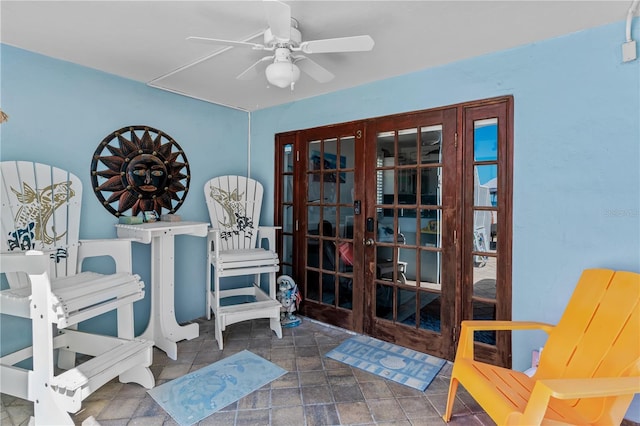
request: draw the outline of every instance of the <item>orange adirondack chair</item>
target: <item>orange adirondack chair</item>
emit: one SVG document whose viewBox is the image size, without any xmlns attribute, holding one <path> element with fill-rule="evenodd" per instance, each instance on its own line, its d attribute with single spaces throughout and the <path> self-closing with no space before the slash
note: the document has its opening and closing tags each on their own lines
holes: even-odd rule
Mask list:
<svg viewBox="0 0 640 426">
<path fill-rule="evenodd" d="M 617 425 L 621 423 L 635 393 L 640 393 L 640 274 L 600 269 L 589 269 L 584 271 L 560 321 L 556 326 L 537 322 L 499 321 L 463 321 L 458 348 L 453 368 L 444 420 L 450 421 L 458 383 L 462 385 L 498 425 Z M 473 332 L 480 330 L 519 330 L 542 329 L 550 335 L 544 347 L 536 373 L 531 377 L 519 372 L 475 361 L 473 355 Z"/>
</svg>

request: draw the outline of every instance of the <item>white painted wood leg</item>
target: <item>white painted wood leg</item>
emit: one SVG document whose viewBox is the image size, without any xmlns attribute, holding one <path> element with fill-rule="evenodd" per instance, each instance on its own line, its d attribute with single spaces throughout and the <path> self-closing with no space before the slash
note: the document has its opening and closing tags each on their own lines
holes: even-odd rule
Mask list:
<svg viewBox="0 0 640 426">
<path fill-rule="evenodd" d="M 177 342 L 185 339 L 190 340 L 199 336 L 199 324 L 190 324 L 184 327 L 178 324 L 175 317 L 174 302 L 174 283 L 175 279 L 174 268 L 174 234 L 166 234 L 165 235 L 153 237 L 151 244 L 152 267 L 151 274 L 151 280 L 153 284 L 150 318 L 147 328 L 141 338 L 153 340 L 155 345 L 167 353 L 170 359 L 177 360 Z"/>
<path fill-rule="evenodd" d="M 136 383 L 148 389 L 154 388 L 155 384 L 155 379 L 150 369 L 146 367 L 142 367 L 138 366 L 127 371 L 123 373 L 119 376 L 119 381 L 122 383 Z"/>
</svg>

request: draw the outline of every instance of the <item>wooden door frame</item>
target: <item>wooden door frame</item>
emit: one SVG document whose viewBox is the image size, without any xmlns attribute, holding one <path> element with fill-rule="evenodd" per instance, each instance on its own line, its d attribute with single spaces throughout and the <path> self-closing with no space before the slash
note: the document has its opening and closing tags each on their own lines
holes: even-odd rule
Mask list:
<svg viewBox="0 0 640 426">
<path fill-rule="evenodd" d="M 496 294 L 497 304 L 496 320 L 511 320 L 512 250 L 512 228 L 513 124 L 514 98 L 509 95 L 410 112 L 275 134 L 276 148 L 274 225 L 281 225 L 283 211 L 281 182 L 282 148 L 286 143 L 292 143 L 297 151 L 301 149 L 303 133 L 323 129 L 334 129 L 339 126 L 361 126 L 365 140 L 364 146 L 369 147 L 370 130 L 377 120 L 401 118 L 412 114 L 455 109 L 457 114 L 456 145 L 467 145 L 473 141 L 467 121 L 475 108 L 504 108 L 504 126 L 499 126 L 499 156 L 500 160 L 498 209 L 502 213 L 498 222 L 498 243 L 500 258 L 497 277 L 501 285 Z M 462 291 L 462 283 L 469 279 L 472 272 L 464 264 L 463 255 L 469 257 L 470 237 L 462 231 L 469 218 L 464 216 L 473 208 L 473 200 L 460 189 L 458 193 L 442 195 L 456 198 L 447 202 L 454 206 L 453 211 L 443 209 L 443 214 L 457 223 L 458 235 L 454 250 L 449 252 L 457 259 L 448 261 L 455 265 L 455 299 L 461 301 L 453 312 L 453 326 L 451 340 L 443 356 L 453 360 L 459 334 L 459 325 L 462 320 L 469 318 L 471 302 L 469 292 Z M 511 367 L 511 333 L 501 331 L 497 335 L 496 350 L 487 350 L 486 345 L 476 344 L 479 356 L 486 361 L 507 367 Z M 449 185 L 458 185 L 468 179 L 469 167 L 465 149 L 457 149 L 455 156 L 455 174 L 448 174 L 444 177 Z M 294 218 L 302 217 L 298 200 L 304 199 L 306 187 L 306 173 L 301 167 L 294 167 L 294 179 L 295 183 L 293 210 Z M 308 223 L 299 223 L 293 237 L 293 253 L 304 253 L 301 243 L 306 240 L 304 234 Z M 354 318 L 351 324 L 335 324 L 360 333 L 367 328 L 361 313 L 359 320 Z M 358 226 L 354 226 L 354 238 L 362 239 L 364 235 L 363 219 Z M 364 192 L 365 173 L 360 173 L 353 185 Z M 307 259 L 299 259 L 294 264 L 294 273 L 299 275 Z M 364 217 L 374 216 L 373 203 L 365 203 Z M 364 154 L 356 157 L 356 168 L 364 167 Z M 282 239 L 280 235 L 277 240 L 278 253 L 282 253 Z M 369 188 L 365 200 L 376 199 Z M 361 263 L 364 254 L 356 252 L 355 258 Z M 371 301 L 372 297 L 368 295 L 364 300 Z M 371 307 L 362 306 L 363 310 Z"/>
</svg>

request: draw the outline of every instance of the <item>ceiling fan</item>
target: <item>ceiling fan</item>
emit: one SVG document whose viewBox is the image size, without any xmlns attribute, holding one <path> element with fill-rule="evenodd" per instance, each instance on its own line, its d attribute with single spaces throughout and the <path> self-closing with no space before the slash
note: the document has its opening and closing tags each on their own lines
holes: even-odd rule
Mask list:
<svg viewBox="0 0 640 426">
<path fill-rule="evenodd" d="M 303 54 L 369 51 L 374 47 L 374 40 L 368 35 L 326 39 L 309 41 L 302 41 L 302 36 L 298 28 L 298 23 L 291 15 L 291 9 L 289 5 L 276 0 L 264 0 L 269 28 L 264 31 L 262 44 L 243 41 L 237 41 L 191 36 L 186 40 L 226 45 L 236 47 L 249 47 L 255 50 L 261 50 L 273 53 L 264 57 L 239 74 L 236 78 L 242 81 L 257 77 L 259 65 L 267 62 L 271 62 L 265 69 L 266 77 L 269 83 L 281 88 L 290 87 L 292 91 L 295 84 L 299 79 L 301 70 L 320 83 L 324 83 L 333 79 L 334 75 L 329 71 Z"/>
</svg>

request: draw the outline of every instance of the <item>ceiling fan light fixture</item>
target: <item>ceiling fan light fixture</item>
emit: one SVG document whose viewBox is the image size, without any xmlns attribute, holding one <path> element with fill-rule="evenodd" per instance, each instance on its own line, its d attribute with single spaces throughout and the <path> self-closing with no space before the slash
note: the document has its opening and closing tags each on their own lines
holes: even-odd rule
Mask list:
<svg viewBox="0 0 640 426">
<path fill-rule="evenodd" d="M 271 84 L 281 88 L 286 88 L 297 82 L 300 77 L 300 70 L 298 66 L 291 62 L 287 61 L 278 62 L 278 61 L 267 66 L 265 72 L 267 80 Z"/>
</svg>

